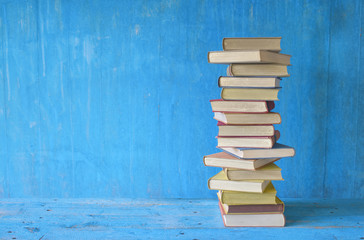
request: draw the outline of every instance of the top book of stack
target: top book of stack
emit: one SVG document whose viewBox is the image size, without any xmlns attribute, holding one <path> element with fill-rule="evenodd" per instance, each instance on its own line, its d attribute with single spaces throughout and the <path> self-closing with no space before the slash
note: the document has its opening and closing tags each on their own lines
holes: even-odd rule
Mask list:
<svg viewBox="0 0 364 240">
<path fill-rule="evenodd" d="M 267 38 L 224 38 L 223 41 L 223 50 L 227 51 L 234 50 L 265 50 L 275 52 L 280 52 L 281 50 L 280 41 L 281 43 L 281 37 L 269 37 Z"/>
<path fill-rule="evenodd" d="M 225 38 L 223 41 L 223 45 L 224 51 L 213 51 L 208 53 L 208 63 L 225 64 L 229 64 L 227 71 L 227 76 L 240 77 L 288 77 L 289 75 L 287 70 L 287 66 L 290 65 L 290 60 L 291 56 L 289 55 L 279 53 L 281 49 L 280 46 L 280 42 L 281 38 Z"/>
</svg>

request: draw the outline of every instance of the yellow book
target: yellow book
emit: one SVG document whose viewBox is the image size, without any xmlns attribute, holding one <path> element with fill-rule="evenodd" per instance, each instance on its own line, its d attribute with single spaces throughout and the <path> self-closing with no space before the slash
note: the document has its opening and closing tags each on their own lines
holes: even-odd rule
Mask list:
<svg viewBox="0 0 364 240">
<path fill-rule="evenodd" d="M 256 179 L 265 180 L 283 180 L 280 167 L 273 163 L 270 164 L 265 166 L 254 171 L 248 170 L 229 168 L 224 168 L 224 171 L 226 175 L 229 180 L 252 180 Z"/>
<path fill-rule="evenodd" d="M 236 191 L 249 192 L 262 193 L 270 182 L 269 180 L 253 180 L 235 181 L 229 180 L 223 170 L 208 180 L 208 185 L 209 189 L 214 190 L 225 190 Z"/>
<path fill-rule="evenodd" d="M 277 192 L 272 183 L 269 183 L 264 192 L 262 193 L 243 192 L 231 191 L 220 191 L 218 192 L 219 200 L 220 198 L 222 204 L 235 205 L 242 205 L 263 204 L 277 204 L 276 199 L 276 194 Z"/>
</svg>

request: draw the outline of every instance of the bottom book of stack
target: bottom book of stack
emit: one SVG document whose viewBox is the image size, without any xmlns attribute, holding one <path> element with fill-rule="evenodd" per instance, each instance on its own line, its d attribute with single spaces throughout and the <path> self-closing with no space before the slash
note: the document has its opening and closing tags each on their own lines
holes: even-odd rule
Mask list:
<svg viewBox="0 0 364 240">
<path fill-rule="evenodd" d="M 278 198 L 276 198 L 277 202 L 276 204 L 261 204 L 239 205 L 233 205 L 223 204 L 220 199 L 219 204 L 220 210 L 224 225 L 228 227 L 283 227 L 285 224 L 285 218 L 283 214 L 284 210 L 284 203 Z"/>
</svg>

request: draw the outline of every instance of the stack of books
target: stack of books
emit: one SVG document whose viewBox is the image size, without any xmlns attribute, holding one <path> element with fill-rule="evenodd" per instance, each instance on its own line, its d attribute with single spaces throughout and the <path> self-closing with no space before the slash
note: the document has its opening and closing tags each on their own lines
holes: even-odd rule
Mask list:
<svg viewBox="0 0 364 240">
<path fill-rule="evenodd" d="M 223 51 L 208 52 L 208 63 L 227 64 L 227 76 L 221 76 L 218 81 L 218 86 L 222 88 L 221 99 L 211 100 L 211 104 L 219 131 L 217 136 L 218 148 L 223 151 L 215 154 L 204 156 L 204 162 L 205 166 L 221 167 L 222 171 L 208 180 L 209 189 L 218 191 L 219 205 L 224 224 L 231 227 L 248 226 L 285 226 L 284 204 L 277 196 L 272 180 L 283 180 L 280 168 L 274 163 L 284 157 L 292 157 L 295 153 L 294 148 L 277 143 L 280 136 L 279 131 L 275 130 L 274 124 L 281 124 L 281 117 L 279 113 L 273 112 L 280 88 L 281 78 L 288 77 L 287 67 L 290 63 L 290 55 L 281 54 L 280 42 L 282 38 L 223 38 Z"/>
</svg>

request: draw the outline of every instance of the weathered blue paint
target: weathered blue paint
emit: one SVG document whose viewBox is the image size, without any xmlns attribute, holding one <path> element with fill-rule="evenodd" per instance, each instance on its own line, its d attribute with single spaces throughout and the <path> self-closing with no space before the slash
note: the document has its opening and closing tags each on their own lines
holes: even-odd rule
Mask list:
<svg viewBox="0 0 364 240">
<path fill-rule="evenodd" d="M 201 156 L 215 152 L 217 127 L 208 100 L 219 97 L 217 77 L 224 74 L 225 66 L 207 64 L 207 51 L 221 49 L 222 37 L 257 36 L 282 36 L 283 52 L 292 55 L 291 77 L 283 81 L 283 87 L 277 107 L 282 116 L 281 142 L 296 147 L 297 153 L 294 158 L 281 160 L 278 164 L 282 167 L 285 181 L 276 184 L 280 197 L 317 197 L 364 198 L 364 160 L 363 61 L 363 1 L 173 1 L 105 1 L 20 0 L 0 2 L 0 160 L 0 197 L 215 197 L 215 192 L 207 190 L 207 181 L 218 169 L 203 167 Z"/>
<path fill-rule="evenodd" d="M 285 199 L 286 207 L 285 213 L 286 219 L 286 228 L 225 228 L 219 212 L 217 200 L 177 200 L 173 199 L 159 200 L 117 199 L 110 200 L 100 199 L 8 199 L 0 201 L 0 239 L 7 239 L 142 239 L 243 239 L 354 239 L 359 239 L 363 237 L 364 219 L 364 205 L 362 200 Z"/>
</svg>

